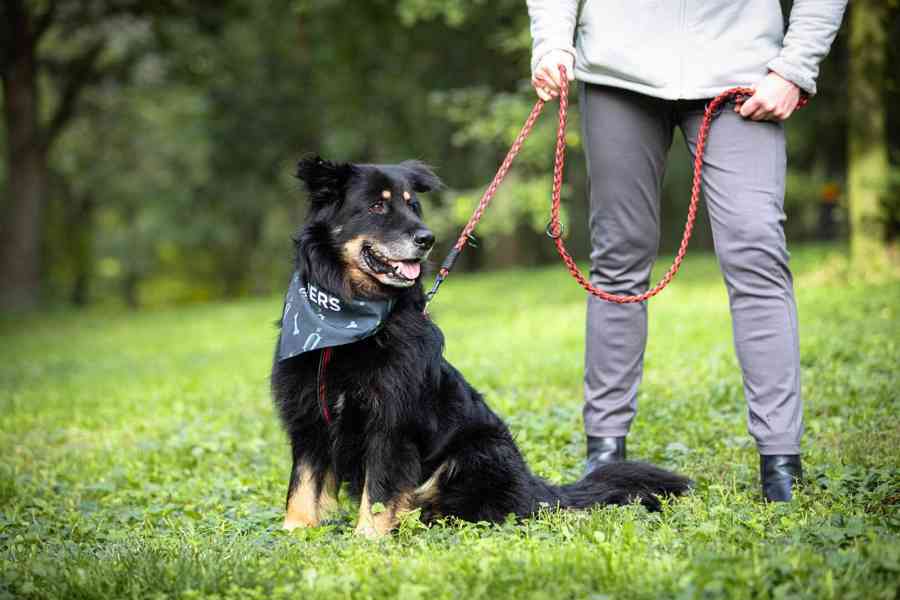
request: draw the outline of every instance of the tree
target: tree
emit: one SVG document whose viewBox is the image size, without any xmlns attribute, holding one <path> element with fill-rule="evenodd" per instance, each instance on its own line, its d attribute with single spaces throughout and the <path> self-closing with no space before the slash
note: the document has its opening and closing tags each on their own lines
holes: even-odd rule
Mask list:
<svg viewBox="0 0 900 600">
<path fill-rule="evenodd" d="M 888 44 L 887 32 L 889 9 L 884 0 L 858 0 L 850 8 L 849 124 L 848 177 L 851 230 L 851 255 L 854 271 L 863 274 L 878 272 L 887 267 L 889 261 L 882 210 L 881 194 L 889 176 L 888 142 L 886 128 L 886 108 L 884 100 L 884 83 L 887 72 L 886 55 Z"/>
<path fill-rule="evenodd" d="M 38 303 L 41 284 L 41 248 L 42 218 L 48 187 L 48 157 L 53 145 L 77 114 L 79 102 L 85 90 L 107 78 L 125 75 L 149 47 L 146 35 L 137 34 L 125 48 L 111 48 L 110 39 L 122 31 L 137 30 L 150 31 L 155 18 L 190 16 L 205 24 L 210 21 L 204 9 L 216 4 L 181 0 L 4 0 L 0 30 L 0 74 L 2 78 L 4 119 L 6 127 L 6 197 L 0 229 L 0 307 L 30 308 Z M 44 80 L 49 83 L 48 99 L 55 101 L 48 111 L 42 95 Z"/>
<path fill-rule="evenodd" d="M 3 17 L 4 29 L 3 33 L 2 78 L 4 101 L 4 117 L 7 135 L 7 197 L 0 238 L 0 305 L 32 305 L 37 297 L 39 285 L 39 257 L 41 210 L 44 200 L 47 176 L 47 149 L 71 110 L 62 111 L 62 103 L 51 121 L 55 126 L 43 126 L 39 121 L 39 99 L 37 49 L 53 18 L 54 11 L 49 7 L 36 16 L 21 0 L 4 1 Z M 90 71 L 99 49 L 80 57 L 79 65 Z M 78 88 L 73 79 L 71 97 L 77 97 Z"/>
</svg>

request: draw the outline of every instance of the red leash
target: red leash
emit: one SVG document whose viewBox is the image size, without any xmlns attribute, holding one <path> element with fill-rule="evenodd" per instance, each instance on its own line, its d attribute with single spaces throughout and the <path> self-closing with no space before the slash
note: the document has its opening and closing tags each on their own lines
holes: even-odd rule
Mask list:
<svg viewBox="0 0 900 600">
<path fill-rule="evenodd" d="M 332 351 L 332 347 L 326 347 L 321 351 L 317 375 L 317 390 L 319 402 L 323 417 L 327 425 L 331 425 L 332 421 L 327 402 L 327 398 L 326 375 L 327 367 L 331 357 Z"/>
<path fill-rule="evenodd" d="M 699 202 L 704 151 L 711 124 L 722 105 L 732 99 L 739 99 L 753 96 L 753 88 L 735 87 L 721 93 L 707 104 L 701 126 L 697 136 L 691 197 L 683 237 L 674 261 L 661 280 L 651 289 L 641 295 L 614 295 L 594 286 L 583 276 L 564 244 L 562 237 L 562 226 L 559 219 L 566 144 L 565 139 L 568 109 L 568 81 L 565 68 L 560 66 L 562 84 L 559 99 L 559 120 L 555 152 L 550 221 L 547 226 L 547 234 L 554 242 L 558 253 L 573 277 L 589 293 L 603 300 L 621 304 L 642 302 L 658 294 L 670 283 L 680 269 L 692 234 Z M 536 103 L 490 184 L 483 194 L 477 207 L 439 269 L 433 285 L 427 296 L 427 303 L 431 301 L 450 272 L 507 173 L 541 113 L 545 102 L 539 99 Z M 328 426 L 332 421 L 327 402 L 326 372 L 331 356 L 331 348 L 324 348 L 320 356 L 317 378 L 317 391 L 323 418 Z M 802 95 L 798 104 L 798 108 L 808 104 L 808 96 Z"/>
<path fill-rule="evenodd" d="M 573 277 L 589 293 L 603 300 L 620 304 L 642 302 L 658 294 L 670 283 L 677 273 L 684 258 L 692 234 L 699 202 L 704 151 L 711 124 L 722 105 L 731 99 L 739 99 L 753 96 L 753 88 L 737 87 L 724 91 L 708 103 L 697 138 L 691 198 L 682 240 L 674 260 L 664 276 L 653 288 L 640 295 L 617 295 L 609 293 L 591 284 L 582 274 L 564 245 L 559 217 L 566 145 L 565 141 L 568 107 L 568 80 L 565 68 L 560 66 L 562 84 L 559 99 L 559 121 L 556 144 L 551 202 L 551 217 L 547 227 L 547 235 L 553 239 L 558 253 Z M 477 207 L 441 266 L 431 289 L 427 295 L 428 303 L 432 300 L 441 284 L 449 275 L 457 259 L 494 196 L 525 140 L 529 135 L 546 102 L 538 99 L 491 183 L 485 191 Z M 799 108 L 809 101 L 805 95 L 800 97 Z"/>
</svg>

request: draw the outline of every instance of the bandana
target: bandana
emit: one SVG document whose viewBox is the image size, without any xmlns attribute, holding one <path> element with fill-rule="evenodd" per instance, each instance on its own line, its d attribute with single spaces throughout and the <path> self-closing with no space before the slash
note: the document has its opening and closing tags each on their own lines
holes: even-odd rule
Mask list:
<svg viewBox="0 0 900 600">
<path fill-rule="evenodd" d="M 393 300 L 374 301 L 355 299 L 348 302 L 314 284 L 303 281 L 296 271 L 292 277 L 285 300 L 278 358 L 282 360 L 319 349 L 349 344 L 370 337 L 376 333 L 393 307 Z"/>
</svg>

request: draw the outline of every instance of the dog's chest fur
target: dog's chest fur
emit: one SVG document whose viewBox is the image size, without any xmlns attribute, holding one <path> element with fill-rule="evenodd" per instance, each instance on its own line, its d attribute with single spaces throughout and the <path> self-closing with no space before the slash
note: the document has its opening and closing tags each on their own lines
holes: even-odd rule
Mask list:
<svg viewBox="0 0 900 600">
<path fill-rule="evenodd" d="M 399 303 L 380 331 L 370 338 L 351 344 L 332 348 L 330 361 L 323 373 L 323 381 L 319 380 L 320 354 L 314 353 L 275 363 L 271 384 L 282 392 L 281 398 L 293 398 L 289 404 L 281 407 L 291 421 L 330 427 L 332 437 L 359 435 L 369 426 L 400 427 L 404 421 L 422 417 L 418 413 L 425 409 L 422 398 L 440 384 L 442 337 L 438 329 L 411 304 Z M 325 399 L 332 422 L 330 426 L 326 425 L 319 390 L 324 383 Z"/>
</svg>

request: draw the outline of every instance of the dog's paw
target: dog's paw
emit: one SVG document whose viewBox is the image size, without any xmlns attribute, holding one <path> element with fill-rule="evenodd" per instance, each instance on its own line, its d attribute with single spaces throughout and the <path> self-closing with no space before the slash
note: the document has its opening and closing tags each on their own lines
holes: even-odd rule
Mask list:
<svg viewBox="0 0 900 600">
<path fill-rule="evenodd" d="M 360 522 L 356 527 L 354 531 L 355 535 L 369 539 L 380 539 L 383 535 L 369 522 Z"/>
</svg>

